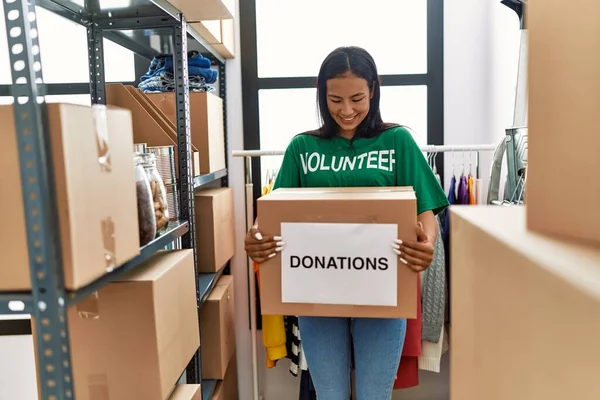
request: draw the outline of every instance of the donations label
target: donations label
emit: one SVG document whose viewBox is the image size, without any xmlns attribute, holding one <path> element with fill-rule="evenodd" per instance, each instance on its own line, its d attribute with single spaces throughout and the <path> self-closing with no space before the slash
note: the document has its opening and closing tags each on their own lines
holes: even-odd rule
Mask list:
<svg viewBox="0 0 600 400">
<path fill-rule="evenodd" d="M 397 235 L 398 228 L 396 224 L 313 223 L 281 223 L 281 235 L 286 243 L 281 255 L 282 281 L 282 303 L 331 304 L 373 306 L 397 306 L 397 277 L 398 259 L 391 246 Z"/>
</svg>

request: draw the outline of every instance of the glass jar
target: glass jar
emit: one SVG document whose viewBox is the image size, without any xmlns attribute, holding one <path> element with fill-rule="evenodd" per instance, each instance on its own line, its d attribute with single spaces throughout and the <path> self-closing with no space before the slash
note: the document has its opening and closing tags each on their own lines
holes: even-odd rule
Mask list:
<svg viewBox="0 0 600 400">
<path fill-rule="evenodd" d="M 147 244 L 155 238 L 157 233 L 156 222 L 154 211 L 152 194 L 149 180 L 146 172 L 143 166 L 143 159 L 139 153 L 134 153 L 133 162 L 136 187 L 139 231 L 140 246 L 143 246 Z"/>
<path fill-rule="evenodd" d="M 154 212 L 155 216 L 157 233 L 160 234 L 165 232 L 169 222 L 169 214 L 166 189 L 161 176 L 156 166 L 156 156 L 152 153 L 145 153 L 141 155 L 143 159 L 143 166 L 148 178 L 152 195 Z"/>
</svg>

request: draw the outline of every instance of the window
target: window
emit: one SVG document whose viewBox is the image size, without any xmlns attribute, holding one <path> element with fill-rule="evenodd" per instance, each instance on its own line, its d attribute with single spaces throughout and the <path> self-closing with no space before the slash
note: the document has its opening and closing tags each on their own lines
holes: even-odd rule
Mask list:
<svg viewBox="0 0 600 400">
<path fill-rule="evenodd" d="M 294 136 L 300 133 L 317 128 L 319 124 L 319 118 L 316 105 L 316 89 L 312 88 L 304 89 L 276 89 L 259 91 L 259 118 L 261 150 L 280 150 L 285 149 Z M 382 87 L 381 94 L 381 110 L 384 121 L 402 124 L 410 128 L 418 145 L 427 145 L 427 86 L 397 86 L 395 87 Z M 269 156 L 261 159 L 261 180 L 263 185 L 268 174 L 278 169 L 282 161 L 282 156 Z"/>
<path fill-rule="evenodd" d="M 284 7 L 280 0 L 245 0 L 240 3 L 240 17 L 244 121 L 244 142 L 247 150 L 284 150 L 294 135 L 318 127 L 314 79 L 325 56 L 337 46 L 356 45 L 367 49 L 375 59 L 380 75 L 384 75 L 381 91 L 381 110 L 384 121 L 409 126 L 418 145 L 443 144 L 444 111 L 443 96 L 444 77 L 443 64 L 443 42 L 444 2 L 437 0 L 370 0 L 367 7 L 362 0 L 325 0 L 286 1 Z M 281 163 L 281 157 L 270 156 L 253 160 L 253 182 L 264 182 L 267 172 L 277 170 Z M 443 155 L 438 155 L 438 172 L 443 176 Z M 257 199 L 261 192 L 260 186 L 255 184 L 254 194 Z"/>
<path fill-rule="evenodd" d="M 427 1 L 401 0 L 370 0 L 366 7 L 364 0 L 321 0 L 287 1 L 282 5 L 281 0 L 256 0 L 256 21 L 258 77 L 269 77 L 315 76 L 322 61 L 330 51 L 337 47 L 347 45 L 355 45 L 366 48 L 377 62 L 380 74 L 422 74 L 427 72 Z"/>
<path fill-rule="evenodd" d="M 36 7 L 36 11 L 39 35 L 40 53 L 45 83 L 65 83 L 88 82 L 89 76 L 87 49 L 87 36 L 85 27 L 54 14 L 40 7 Z M 105 39 L 104 43 L 105 59 L 105 81 L 134 81 L 134 53 Z M 0 18 L 0 60 L 8 60 L 8 49 L 4 18 Z M 0 65 L 0 84 L 11 84 L 12 81 L 9 62 L 3 61 Z M 0 1 L 0 12 L 4 11 Z"/>
</svg>

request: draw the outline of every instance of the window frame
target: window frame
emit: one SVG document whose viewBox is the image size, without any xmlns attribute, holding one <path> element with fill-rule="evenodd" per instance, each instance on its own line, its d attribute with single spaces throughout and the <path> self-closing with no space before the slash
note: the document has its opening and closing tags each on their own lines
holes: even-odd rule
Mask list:
<svg viewBox="0 0 600 400">
<path fill-rule="evenodd" d="M 289 77 L 259 78 L 258 74 L 257 51 L 256 0 L 245 0 L 240 2 L 240 47 L 241 65 L 244 149 L 249 150 L 260 149 L 259 93 L 260 89 L 288 89 L 315 88 L 316 77 Z M 431 145 L 444 145 L 444 2 L 439 0 L 427 0 L 427 72 L 423 74 L 405 74 L 381 75 L 382 86 L 401 86 L 422 85 L 427 86 L 427 143 Z M 256 219 L 256 201 L 261 195 L 261 167 L 260 158 L 252 158 L 253 201 Z M 443 152 L 435 156 L 438 172 L 443 180 L 444 174 Z"/>
</svg>

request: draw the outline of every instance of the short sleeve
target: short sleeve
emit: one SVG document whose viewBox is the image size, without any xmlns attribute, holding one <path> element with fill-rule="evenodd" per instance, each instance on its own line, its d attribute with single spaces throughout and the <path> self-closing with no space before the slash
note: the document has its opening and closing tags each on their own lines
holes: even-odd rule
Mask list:
<svg viewBox="0 0 600 400">
<path fill-rule="evenodd" d="M 408 131 L 404 128 L 398 128 L 398 135 L 396 139 L 398 147 L 397 154 L 397 172 L 398 184 L 401 186 L 413 186 L 417 199 L 417 213 L 420 214 L 427 211 L 432 211 L 436 215 L 445 209 L 449 204 L 447 197 L 440 183 L 433 172 L 422 152 Z"/>
<path fill-rule="evenodd" d="M 273 187 L 273 190 L 280 188 L 296 188 L 300 187 L 300 168 L 298 164 L 298 146 L 295 140 L 293 140 L 288 146 L 284 154 L 283 160 Z"/>
</svg>

